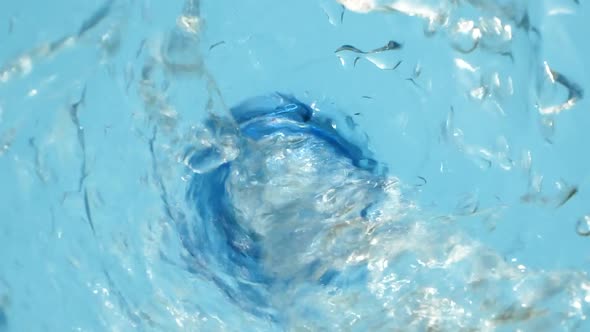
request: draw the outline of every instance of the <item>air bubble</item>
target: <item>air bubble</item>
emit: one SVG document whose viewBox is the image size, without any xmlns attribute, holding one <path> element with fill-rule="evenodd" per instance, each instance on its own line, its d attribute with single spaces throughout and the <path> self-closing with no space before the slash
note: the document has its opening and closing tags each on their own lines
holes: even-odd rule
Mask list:
<svg viewBox="0 0 590 332">
<path fill-rule="evenodd" d="M 455 50 L 461 53 L 470 53 L 476 49 L 478 45 L 479 41 L 481 37 L 481 32 L 479 28 L 475 26 L 474 22 L 472 20 L 468 20 L 460 19 L 456 24 L 451 30 L 450 38 L 452 46 Z"/>
</svg>

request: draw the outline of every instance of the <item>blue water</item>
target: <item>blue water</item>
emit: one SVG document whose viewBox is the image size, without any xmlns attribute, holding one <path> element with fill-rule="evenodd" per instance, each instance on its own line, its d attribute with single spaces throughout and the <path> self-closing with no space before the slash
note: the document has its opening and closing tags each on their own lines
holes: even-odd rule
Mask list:
<svg viewBox="0 0 590 332">
<path fill-rule="evenodd" d="M 0 331 L 259 331 L 378 330 L 421 331 L 588 330 L 590 307 L 590 195 L 590 162 L 586 130 L 589 125 L 588 3 L 570 0 L 550 1 L 473 0 L 460 2 L 439 0 L 197 1 L 158 2 L 145 0 L 79 1 L 62 0 L 50 3 L 10 2 L 0 6 Z"/>
</svg>

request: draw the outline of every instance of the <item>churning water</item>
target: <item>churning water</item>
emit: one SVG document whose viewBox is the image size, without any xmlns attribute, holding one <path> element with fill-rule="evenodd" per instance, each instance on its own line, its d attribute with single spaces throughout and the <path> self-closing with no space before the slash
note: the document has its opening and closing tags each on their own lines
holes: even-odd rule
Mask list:
<svg viewBox="0 0 590 332">
<path fill-rule="evenodd" d="M 590 309 L 590 207 L 590 159 L 587 154 L 590 114 L 584 93 L 588 85 L 587 4 L 576 1 L 440 0 L 197 1 L 110 0 L 87 3 L 63 0 L 52 3 L 17 2 L 0 5 L 2 23 L 0 54 L 0 331 L 515 331 L 586 331 Z"/>
</svg>

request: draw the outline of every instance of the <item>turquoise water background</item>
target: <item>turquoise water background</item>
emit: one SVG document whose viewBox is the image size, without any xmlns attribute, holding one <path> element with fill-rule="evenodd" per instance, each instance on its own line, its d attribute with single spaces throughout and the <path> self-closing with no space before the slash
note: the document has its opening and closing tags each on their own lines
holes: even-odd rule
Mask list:
<svg viewBox="0 0 590 332">
<path fill-rule="evenodd" d="M 589 151 L 590 106 L 586 95 L 590 86 L 589 4 L 584 1 L 392 1 L 387 3 L 422 5 L 444 14 L 432 21 L 408 10 L 379 10 L 358 14 L 331 0 L 156 1 L 152 0 L 74 1 L 28 1 L 0 3 L 0 331 L 253 330 L 280 329 L 270 323 L 246 316 L 201 276 L 193 274 L 179 263 L 184 250 L 162 200 L 180 211 L 187 179 L 178 156 L 194 137 L 189 134 L 209 113 L 225 115 L 227 108 L 251 96 L 277 91 L 290 93 L 319 108 L 333 108 L 351 116 L 366 135 L 375 154 L 408 189 L 409 198 L 435 220 L 442 220 L 497 252 L 509 262 L 537 271 L 571 270 L 590 273 L 590 162 Z M 404 45 L 401 49 L 363 54 L 337 49 L 346 44 L 367 52 L 382 47 L 392 40 Z"/>
</svg>

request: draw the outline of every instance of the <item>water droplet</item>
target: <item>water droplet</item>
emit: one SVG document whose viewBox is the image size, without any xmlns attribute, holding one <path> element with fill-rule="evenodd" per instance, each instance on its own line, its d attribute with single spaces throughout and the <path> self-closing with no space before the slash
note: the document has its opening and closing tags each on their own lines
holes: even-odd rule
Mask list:
<svg viewBox="0 0 590 332">
<path fill-rule="evenodd" d="M 531 169 L 532 165 L 532 154 L 530 150 L 526 150 L 522 152 L 521 166 L 525 171 L 529 171 Z"/>
<path fill-rule="evenodd" d="M 100 43 L 104 51 L 109 55 L 113 55 L 120 49 L 121 41 L 120 31 L 116 27 L 107 32 L 102 35 L 100 39 Z"/>
<path fill-rule="evenodd" d="M 322 0 L 321 7 L 328 18 L 329 23 L 334 26 L 338 26 L 342 23 L 344 16 L 345 7 L 331 0 Z"/>
<path fill-rule="evenodd" d="M 551 143 L 552 143 L 554 135 L 555 135 L 555 123 L 552 117 L 543 117 L 540 122 L 540 126 L 541 134 L 545 140 L 546 140 Z"/>
<path fill-rule="evenodd" d="M 586 215 L 578 219 L 576 227 L 576 230 L 579 236 L 590 236 L 590 215 Z"/>
<path fill-rule="evenodd" d="M 190 72 L 197 72 L 201 69 L 202 63 L 202 59 L 200 53 L 200 47 L 198 35 L 188 33 L 179 29 L 174 29 L 168 36 L 161 50 L 163 59 L 168 68 L 176 72 L 181 72 L 185 73 Z"/>
</svg>

